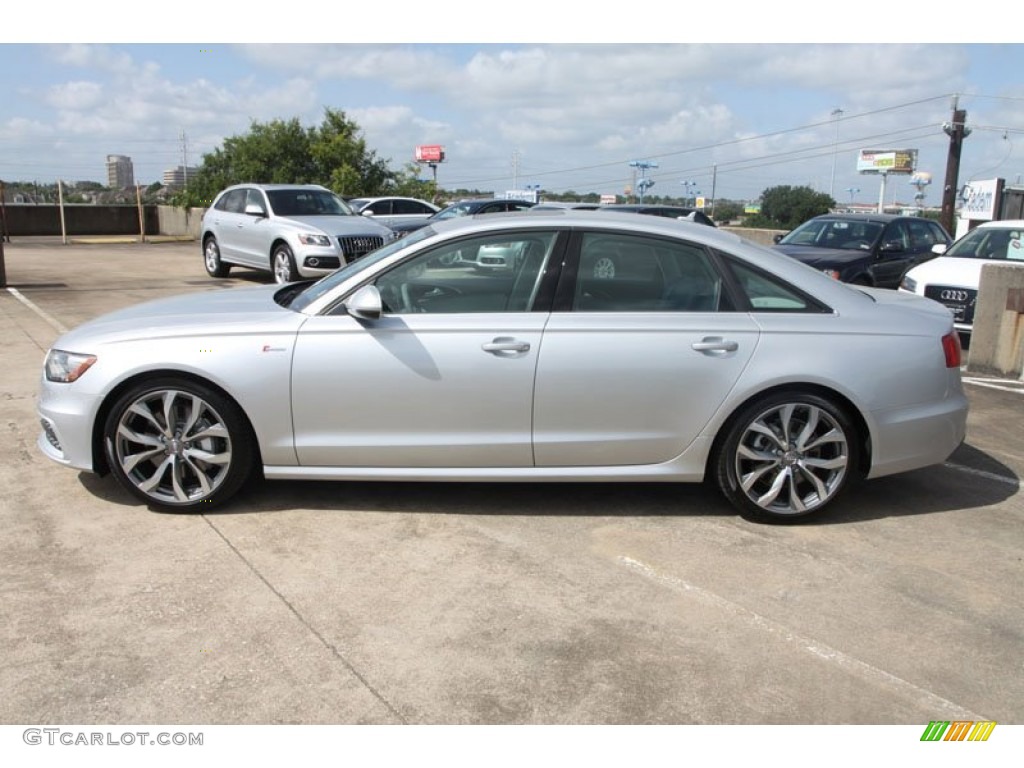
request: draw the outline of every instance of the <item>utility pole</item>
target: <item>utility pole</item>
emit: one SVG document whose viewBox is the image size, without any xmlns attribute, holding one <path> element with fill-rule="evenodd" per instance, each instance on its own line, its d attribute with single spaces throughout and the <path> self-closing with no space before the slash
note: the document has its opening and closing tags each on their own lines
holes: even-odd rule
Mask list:
<svg viewBox="0 0 1024 768">
<path fill-rule="evenodd" d="M 943 130 L 950 136 L 950 140 L 940 218 L 940 223 L 950 234 L 954 234 L 953 222 L 956 198 L 959 186 L 958 181 L 960 163 L 963 139 L 970 133 L 970 129 L 966 128 L 966 111 L 958 108 L 958 97 L 954 96 L 952 106 L 953 110 L 952 121 L 943 125 Z"/>
</svg>

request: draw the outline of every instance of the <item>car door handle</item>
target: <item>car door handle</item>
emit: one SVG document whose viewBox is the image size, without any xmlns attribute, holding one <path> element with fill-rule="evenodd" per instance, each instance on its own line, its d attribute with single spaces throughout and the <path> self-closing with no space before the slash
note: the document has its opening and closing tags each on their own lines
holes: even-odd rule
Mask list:
<svg viewBox="0 0 1024 768">
<path fill-rule="evenodd" d="M 530 350 L 530 343 L 517 340 L 511 337 L 498 337 L 488 343 L 484 343 L 481 348 L 486 352 L 499 355 L 503 353 L 524 353 Z"/>
<path fill-rule="evenodd" d="M 735 352 L 739 346 L 737 342 L 726 340 L 720 337 L 705 337 L 702 341 L 693 343 L 691 346 L 696 351 L 704 353 L 720 353 Z"/>
</svg>

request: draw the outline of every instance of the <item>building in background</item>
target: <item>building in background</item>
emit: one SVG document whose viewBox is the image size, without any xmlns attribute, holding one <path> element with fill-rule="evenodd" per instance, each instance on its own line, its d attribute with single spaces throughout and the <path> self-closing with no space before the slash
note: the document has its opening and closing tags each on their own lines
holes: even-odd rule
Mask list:
<svg viewBox="0 0 1024 768">
<path fill-rule="evenodd" d="M 185 187 L 189 179 L 194 178 L 198 172 L 198 167 L 188 167 L 179 165 L 176 168 L 163 171 L 162 184 L 167 187 L 180 189 Z"/>
<path fill-rule="evenodd" d="M 108 187 L 115 189 L 121 189 L 135 186 L 134 177 L 133 164 L 131 158 L 123 155 L 108 155 L 106 164 L 107 168 Z"/>
</svg>

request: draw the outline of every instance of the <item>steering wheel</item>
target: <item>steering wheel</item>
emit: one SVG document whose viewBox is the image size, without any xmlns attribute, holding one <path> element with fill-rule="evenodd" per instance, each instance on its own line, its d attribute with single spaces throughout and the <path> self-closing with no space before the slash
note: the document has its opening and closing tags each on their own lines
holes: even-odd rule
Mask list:
<svg viewBox="0 0 1024 768">
<path fill-rule="evenodd" d="M 462 295 L 462 291 L 451 286 L 436 284 L 417 285 L 412 283 L 403 283 L 400 290 L 403 306 L 403 311 L 409 313 L 420 313 L 429 311 L 425 305 L 436 299 L 453 296 Z"/>
</svg>

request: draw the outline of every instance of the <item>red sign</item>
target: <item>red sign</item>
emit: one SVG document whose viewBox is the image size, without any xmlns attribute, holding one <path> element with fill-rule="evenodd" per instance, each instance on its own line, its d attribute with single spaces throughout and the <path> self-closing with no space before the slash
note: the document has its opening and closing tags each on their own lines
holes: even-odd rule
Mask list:
<svg viewBox="0 0 1024 768">
<path fill-rule="evenodd" d="M 440 145 L 420 145 L 415 148 L 415 158 L 416 162 L 431 163 L 443 162 L 445 158 L 444 148 Z"/>
</svg>

